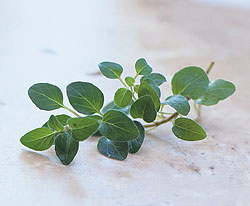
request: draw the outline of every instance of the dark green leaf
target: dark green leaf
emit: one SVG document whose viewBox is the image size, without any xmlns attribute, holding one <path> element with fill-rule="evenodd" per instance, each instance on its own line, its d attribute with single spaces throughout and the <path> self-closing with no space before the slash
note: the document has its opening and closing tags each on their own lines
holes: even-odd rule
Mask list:
<svg viewBox="0 0 250 206">
<path fill-rule="evenodd" d="M 135 65 L 136 73 L 139 75 L 147 75 L 151 73 L 152 71 L 152 70 L 151 66 L 147 64 L 146 60 L 143 58 L 137 60 Z"/>
<path fill-rule="evenodd" d="M 136 121 L 134 121 L 134 122 L 137 127 L 139 131 L 139 136 L 134 140 L 128 142 L 129 152 L 130 153 L 134 154 L 134 153 L 138 152 L 139 148 L 140 149 L 142 144 L 144 140 L 145 134 L 145 130 L 143 126 L 140 122 Z"/>
<path fill-rule="evenodd" d="M 130 106 L 128 106 L 124 108 L 120 107 L 116 105 L 115 104 L 113 100 L 112 102 L 108 103 L 102 110 L 103 113 L 105 113 L 110 110 L 117 110 L 123 112 L 123 113 L 128 115 L 129 113 Z"/>
<path fill-rule="evenodd" d="M 32 101 L 39 109 L 49 111 L 64 107 L 63 106 L 63 95 L 61 91 L 57 86 L 47 83 L 39 83 L 35 84 L 29 88 L 28 93 L 29 96 Z"/>
<path fill-rule="evenodd" d="M 149 84 L 153 89 L 156 93 L 159 98 L 161 97 L 161 92 L 159 88 L 155 82 L 156 81 L 154 81 L 151 79 L 146 79 L 142 82 Z"/>
<path fill-rule="evenodd" d="M 113 142 L 108 139 L 104 137 L 102 137 L 101 139 L 100 137 L 97 147 L 100 153 L 110 158 L 112 158 L 118 160 L 124 160 L 127 158 L 128 152 L 128 143 L 126 142 Z"/>
<path fill-rule="evenodd" d="M 100 89 L 93 85 L 93 84 L 86 82 L 73 82 L 67 86 L 67 93 L 70 103 L 74 109 L 83 114 L 92 115 L 90 114 L 98 113 L 102 107 L 104 102 L 104 98 L 103 94 Z"/>
<path fill-rule="evenodd" d="M 134 87 L 134 91 L 137 93 L 138 93 L 140 85 L 135 85 Z"/>
<path fill-rule="evenodd" d="M 120 107 L 124 107 L 128 106 L 132 99 L 132 92 L 129 90 L 125 88 L 119 88 L 116 92 L 114 97 L 114 101 L 116 105 Z"/>
<path fill-rule="evenodd" d="M 103 62 L 98 65 L 98 66 L 103 75 L 108 78 L 113 79 L 119 79 L 123 71 L 123 70 L 122 66 L 116 63 L 110 62 Z"/>
<path fill-rule="evenodd" d="M 54 140 L 54 135 L 57 133 L 52 131 L 48 128 L 42 127 L 44 128 L 39 128 L 31 131 L 22 136 L 20 140 L 23 145 L 29 148 L 37 151 L 41 151 L 49 149 L 52 145 Z"/>
<path fill-rule="evenodd" d="M 48 120 L 48 125 L 51 130 L 59 131 L 63 131 L 64 129 L 64 127 L 57 118 L 56 116 L 52 115 L 51 114 L 49 121 Z"/>
<path fill-rule="evenodd" d="M 103 117 L 103 121 L 101 125 L 99 130 L 102 135 L 106 137 L 112 141 L 129 141 L 137 138 L 139 133 L 137 128 L 131 119 L 121 112 L 116 110 L 111 110 L 107 112 L 106 112 Z"/>
<path fill-rule="evenodd" d="M 156 112 L 155 108 L 154 103 L 151 96 L 147 95 L 145 96 L 143 96 L 136 100 L 131 106 L 130 113 L 133 118 L 141 118 L 146 122 L 148 123 L 153 122 L 156 118 L 157 113 Z"/>
<path fill-rule="evenodd" d="M 73 138 L 78 141 L 82 141 L 86 139 L 90 136 L 94 134 L 97 130 L 99 126 L 98 120 L 93 117 L 81 117 L 77 118 L 72 118 L 68 120 L 68 125 L 71 127 L 72 131 Z"/>
<path fill-rule="evenodd" d="M 158 96 L 154 89 L 147 83 L 143 82 L 140 86 L 139 88 L 138 95 L 139 98 L 143 96 L 148 95 L 152 97 L 156 110 L 157 111 L 159 111 L 160 105 L 160 101 Z"/>
<path fill-rule="evenodd" d="M 68 132 L 64 132 L 60 133 L 56 136 L 55 143 L 55 148 L 56 154 L 60 160 L 64 165 L 67 165 L 71 163 L 78 151 L 79 143 L 80 142 L 75 141 L 72 136 L 70 129 Z"/>
<path fill-rule="evenodd" d="M 159 86 L 165 82 L 167 81 L 165 77 L 161 74 L 157 73 L 150 73 L 152 74 L 144 75 L 140 80 L 141 84 L 144 80 L 148 79 L 152 79 L 151 80 L 155 81 L 155 83 Z"/>
<path fill-rule="evenodd" d="M 135 79 L 133 77 L 129 77 L 129 76 L 125 78 L 125 83 L 126 81 L 127 85 L 131 87 L 131 85 L 132 87 L 135 82 Z"/>
<path fill-rule="evenodd" d="M 234 84 L 228 81 L 222 80 L 223 79 L 219 79 L 215 81 L 210 83 L 208 88 L 205 93 L 200 99 L 196 100 L 196 103 L 208 106 L 216 104 L 221 100 L 223 100 L 232 95 L 235 91 L 236 90 Z"/>
<path fill-rule="evenodd" d="M 186 118 L 180 118 L 176 119 L 172 128 L 172 130 L 176 137 L 177 137 L 183 140 L 190 141 L 195 141 L 204 139 L 206 136 L 206 134 L 203 128 L 197 123 L 190 119 Z"/>
<path fill-rule="evenodd" d="M 181 70 L 175 74 L 173 78 L 171 83 L 172 85 L 172 90 L 173 94 L 178 94 L 182 95 L 186 97 L 188 96 L 192 99 L 196 99 L 202 96 L 208 88 L 209 80 L 204 70 L 198 67 L 192 66 L 191 67 L 187 67 Z"/>
<path fill-rule="evenodd" d="M 180 95 L 173 95 L 166 98 L 166 99 L 162 104 L 166 105 L 170 105 L 172 107 L 178 112 L 183 115 L 187 115 L 188 114 L 190 110 L 190 106 L 188 101 L 184 96 Z"/>
<path fill-rule="evenodd" d="M 61 115 L 55 115 L 59 122 L 64 126 L 68 125 L 66 124 L 68 123 L 66 123 L 69 118 L 72 118 L 70 116 L 63 114 Z M 49 128 L 48 123 L 48 121 L 41 127 L 45 127 Z"/>
</svg>

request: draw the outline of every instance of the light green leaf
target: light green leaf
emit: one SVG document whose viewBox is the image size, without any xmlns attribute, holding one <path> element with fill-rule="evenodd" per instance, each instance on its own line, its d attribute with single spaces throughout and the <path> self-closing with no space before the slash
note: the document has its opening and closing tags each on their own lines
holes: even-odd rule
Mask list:
<svg viewBox="0 0 250 206">
<path fill-rule="evenodd" d="M 136 73 L 139 75 L 147 75 L 151 73 L 152 71 L 152 69 L 150 65 L 148 65 L 148 64 L 144 58 L 139 59 L 137 60 L 135 65 Z"/>
<path fill-rule="evenodd" d="M 23 136 L 21 137 L 20 142 L 25 146 L 29 148 L 37 151 L 41 151 L 49 149 L 52 145 L 54 140 L 54 135 L 57 133 L 52 131 L 48 128 L 42 127 L 44 128 L 38 128 L 27 133 Z"/>
<path fill-rule="evenodd" d="M 187 67 L 181 70 L 175 74 L 173 78 L 171 83 L 172 85 L 172 90 L 173 94 L 178 94 L 182 95 L 186 97 L 188 96 L 192 99 L 196 99 L 202 96 L 208 88 L 209 80 L 204 70 L 198 67 L 192 66 L 191 67 Z"/>
<path fill-rule="evenodd" d="M 125 107 L 129 105 L 132 99 L 132 92 L 129 90 L 125 88 L 119 88 L 116 92 L 114 98 L 114 102 L 117 106 L 121 107 Z"/>
<path fill-rule="evenodd" d="M 165 82 L 167 81 L 165 77 L 161 74 L 157 73 L 150 73 L 152 74 L 144 75 L 140 80 L 141 84 L 144 80 L 148 79 L 152 79 L 151 80 L 155 81 L 155 83 L 159 86 Z"/>
<path fill-rule="evenodd" d="M 112 101 L 106 105 L 102 110 L 102 113 L 105 113 L 110 110 L 117 110 L 124 113 L 124 114 L 128 115 L 129 113 L 130 105 L 127 105 L 129 106 L 123 108 L 118 106 L 113 102 L 115 101 Z"/>
<path fill-rule="evenodd" d="M 138 95 L 139 98 L 143 96 L 148 95 L 152 97 L 156 110 L 157 111 L 159 111 L 160 105 L 160 101 L 158 96 L 154 89 L 147 83 L 143 82 L 143 84 L 142 82 L 139 88 Z"/>
<path fill-rule="evenodd" d="M 142 118 L 145 122 L 149 123 L 154 121 L 156 118 L 157 113 L 155 109 L 154 103 L 151 96 L 147 95 L 145 95 L 136 100 L 131 106 L 130 113 L 133 118 Z"/>
<path fill-rule="evenodd" d="M 98 65 L 98 66 L 103 75 L 108 78 L 113 79 L 119 79 L 123 71 L 123 70 L 122 66 L 116 63 L 110 62 L 103 62 Z"/>
<path fill-rule="evenodd" d="M 68 132 L 64 132 L 60 133 L 56 136 L 55 143 L 55 148 L 56 154 L 60 160 L 64 165 L 66 165 L 70 164 L 76 155 L 78 151 L 79 146 L 79 142 L 78 142 L 73 139 L 71 131 L 69 130 Z"/>
<path fill-rule="evenodd" d="M 129 76 L 125 78 L 125 81 L 127 85 L 131 87 L 131 85 L 132 87 L 135 82 L 135 79 L 132 77 Z"/>
<path fill-rule="evenodd" d="M 134 87 L 134 91 L 137 93 L 138 93 L 140 85 L 135 85 Z"/>
<path fill-rule="evenodd" d="M 52 130 L 59 131 L 63 131 L 64 129 L 64 127 L 57 118 L 56 116 L 52 115 L 51 115 L 49 120 L 48 123 L 48 127 Z"/>
<path fill-rule="evenodd" d="M 99 125 L 98 120 L 94 117 L 93 117 L 89 116 L 91 117 L 86 117 L 72 118 L 68 120 L 68 125 L 71 127 L 72 131 L 73 138 L 78 141 L 82 141 L 86 139 L 90 136 L 94 134 L 98 129 Z"/>
<path fill-rule="evenodd" d="M 100 153 L 110 158 L 112 158 L 118 160 L 124 160 L 127 158 L 128 152 L 128 143 L 126 142 L 113 142 L 108 139 L 104 137 L 102 137 L 101 139 L 100 137 L 97 147 Z"/>
<path fill-rule="evenodd" d="M 134 122 L 137 127 L 139 131 L 139 136 L 134 140 L 128 142 L 129 152 L 130 153 L 134 154 L 134 153 L 138 152 L 141 147 L 144 140 L 145 134 L 145 130 L 143 126 L 140 122 L 136 121 L 134 121 Z"/>
<path fill-rule="evenodd" d="M 180 118 L 176 119 L 172 128 L 172 130 L 176 137 L 177 137 L 183 140 L 190 141 L 195 141 L 204 139 L 206 136 L 206 134 L 203 128 L 197 123 L 190 119 L 186 118 Z"/>
<path fill-rule="evenodd" d="M 190 110 L 190 106 L 188 101 L 184 96 L 180 95 L 173 95 L 166 98 L 166 99 L 162 104 L 166 105 L 170 105 L 172 107 L 178 112 L 183 115 L 187 115 L 188 114 Z"/>
<path fill-rule="evenodd" d="M 217 80 L 213 82 L 210 82 L 209 86 L 205 93 L 201 98 L 196 100 L 196 103 L 208 106 L 217 104 L 220 100 L 223 100 L 230 96 L 234 93 L 236 89 L 233 83 L 220 79 Z"/>
<path fill-rule="evenodd" d="M 29 96 L 32 101 L 39 109 L 49 111 L 64 107 L 63 106 L 63 95 L 61 91 L 57 86 L 47 83 L 39 83 L 35 84 L 29 88 L 28 93 Z"/>
<path fill-rule="evenodd" d="M 99 113 L 101 108 L 102 108 L 104 102 L 104 98 L 103 94 L 100 89 L 93 85 L 93 84 L 86 82 L 73 82 L 67 86 L 67 93 L 70 103 L 74 109 L 83 114 L 85 114 L 90 115 L 95 113 Z"/>
<path fill-rule="evenodd" d="M 107 112 L 106 112 L 103 117 L 103 121 L 99 129 L 100 133 L 112 141 L 129 141 L 137 138 L 139 133 L 137 128 L 131 119 L 121 112 L 116 110 L 111 110 Z"/>
</svg>

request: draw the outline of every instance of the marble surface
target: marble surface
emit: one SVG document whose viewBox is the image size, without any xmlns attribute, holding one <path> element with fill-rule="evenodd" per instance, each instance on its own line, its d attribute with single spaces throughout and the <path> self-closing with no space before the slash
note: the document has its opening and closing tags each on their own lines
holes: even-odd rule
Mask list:
<svg viewBox="0 0 250 206">
<path fill-rule="evenodd" d="M 235 8 L 228 6 L 219 6 L 183 0 L 106 0 L 40 1 L 24 0 L 0 1 L 0 69 L 1 73 L 0 90 L 0 149 L 1 153 L 0 180 L 0 205 L 27 205 L 37 206 L 62 205 L 152 206 L 208 206 L 212 205 L 227 206 L 235 206 L 248 205 L 250 200 L 250 131 L 249 127 L 250 115 L 249 67 L 250 63 L 250 11 L 246 8 Z M 91 138 L 81 143 L 79 153 L 70 166 L 63 166 L 55 155 L 53 148 L 43 152 L 34 152 L 20 145 L 19 138 L 28 131 L 41 126 L 49 117 L 52 112 L 39 111 L 28 98 L 27 89 L 36 82 L 48 82 L 58 85 L 65 92 L 65 88 L 70 82 L 78 80 L 90 81 L 102 89 L 105 94 L 105 102 L 109 101 L 120 84 L 114 80 L 109 80 L 94 74 L 98 71 L 97 64 L 105 60 L 120 62 L 126 69 L 124 75 L 133 72 L 134 62 L 138 57 L 145 57 L 155 70 L 164 73 L 169 80 L 176 71 L 188 65 L 197 65 L 206 68 L 211 61 L 216 61 L 215 66 L 210 75 L 211 79 L 222 78 L 235 82 L 237 89 L 236 94 L 229 99 L 213 107 L 203 107 L 199 121 L 207 131 L 208 137 L 202 142 L 187 142 L 179 140 L 172 135 L 169 125 L 161 126 L 147 135 L 142 149 L 136 155 L 129 155 L 128 159 L 122 162 L 109 159 L 98 153 L 96 148 L 97 138 Z M 168 83 L 162 87 L 163 98 L 171 93 Z M 61 109 L 54 114 L 66 113 Z"/>
</svg>

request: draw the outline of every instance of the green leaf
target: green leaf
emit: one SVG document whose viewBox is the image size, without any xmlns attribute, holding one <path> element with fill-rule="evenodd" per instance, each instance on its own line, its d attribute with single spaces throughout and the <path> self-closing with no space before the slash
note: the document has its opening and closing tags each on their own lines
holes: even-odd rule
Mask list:
<svg viewBox="0 0 250 206">
<path fill-rule="evenodd" d="M 132 77 L 129 76 L 125 78 L 125 81 L 127 85 L 131 87 L 131 85 L 132 87 L 135 82 L 135 79 Z"/>
<path fill-rule="evenodd" d="M 196 99 L 202 96 L 208 88 L 209 80 L 204 70 L 198 67 L 192 66 L 191 67 L 187 67 L 181 70 L 175 74 L 173 78 L 171 83 L 172 85 L 172 90 L 173 94 L 178 94 L 182 95 L 186 97 L 188 96 L 192 99 Z"/>
<path fill-rule="evenodd" d="M 68 132 L 64 132 L 60 133 L 56 136 L 55 143 L 55 148 L 56 154 L 60 160 L 64 165 L 66 165 L 70 164 L 76 155 L 78 151 L 79 146 L 79 142 L 78 142 L 73 139 L 71 131 L 69 130 Z"/>
<path fill-rule="evenodd" d="M 138 93 L 140 85 L 135 85 L 134 87 L 134 91 L 137 93 Z"/>
<path fill-rule="evenodd" d="M 52 115 L 51 115 L 49 120 L 48 123 L 48 127 L 52 130 L 59 131 L 63 131 L 64 129 L 64 127 L 57 118 L 56 116 Z"/>
<path fill-rule="evenodd" d="M 124 114 L 128 115 L 129 113 L 130 106 L 125 107 L 123 108 L 118 106 L 113 102 L 115 101 L 112 101 L 106 105 L 102 110 L 102 113 L 106 113 L 108 111 L 113 110 L 117 110 L 124 113 Z"/>
<path fill-rule="evenodd" d="M 110 158 L 112 158 L 118 160 L 124 160 L 127 158 L 128 152 L 128 143 L 126 142 L 113 142 L 108 139 L 104 137 L 102 137 L 101 139 L 100 137 L 97 147 L 100 153 Z"/>
<path fill-rule="evenodd" d="M 159 86 L 165 82 L 167 81 L 165 77 L 161 74 L 157 73 L 150 73 L 152 74 L 144 75 L 140 80 L 141 84 L 144 80 L 148 79 L 152 79 L 151 80 L 155 81 L 155 83 Z"/>
<path fill-rule="evenodd" d="M 153 122 L 156 118 L 157 113 L 155 109 L 154 103 L 151 96 L 147 95 L 145 96 L 143 96 L 136 100 L 131 106 L 130 113 L 133 118 L 141 118 L 146 122 L 148 123 Z"/>
<path fill-rule="evenodd" d="M 39 83 L 35 84 L 29 88 L 28 93 L 29 96 L 32 101 L 39 109 L 49 111 L 64 107 L 63 106 L 63 95 L 61 91 L 57 86 L 47 83 Z"/>
<path fill-rule="evenodd" d="M 86 82 L 73 82 L 67 86 L 67 93 L 69 100 L 70 103 L 74 109 L 83 114 L 90 115 L 95 113 L 99 113 L 101 108 L 102 108 L 104 102 L 104 98 L 103 94 L 100 89 L 93 85 L 93 84 Z"/>
<path fill-rule="evenodd" d="M 172 107 L 178 112 L 183 115 L 187 115 L 188 114 L 190 110 L 190 106 L 188 101 L 184 96 L 180 95 L 174 95 L 167 97 L 165 101 L 161 103 L 165 105 L 170 105 Z"/>
<path fill-rule="evenodd" d="M 217 104 L 220 100 L 223 100 L 230 96 L 234 93 L 236 89 L 233 83 L 220 79 L 217 80 L 213 82 L 210 82 L 209 86 L 205 93 L 200 99 L 196 100 L 196 103 L 208 106 Z"/>
<path fill-rule="evenodd" d="M 121 107 L 125 107 L 129 105 L 132 99 L 132 92 L 129 90 L 125 88 L 119 88 L 116 92 L 114 98 L 114 102 L 117 106 Z"/>
<path fill-rule="evenodd" d="M 147 75 L 151 73 L 152 71 L 152 70 L 151 66 L 147 64 L 146 60 L 143 58 L 137 60 L 135 65 L 136 73 L 139 75 Z"/>
<path fill-rule="evenodd" d="M 172 128 L 172 130 L 176 137 L 177 137 L 183 140 L 190 141 L 195 141 L 204 139 L 206 137 L 206 133 L 202 127 L 198 124 L 192 120 L 187 118 L 180 118 L 176 119 Z"/>
<path fill-rule="evenodd" d="M 134 121 L 134 122 L 137 127 L 139 131 L 139 136 L 134 140 L 128 142 L 129 152 L 130 153 L 134 154 L 134 153 L 138 152 L 141 147 L 142 144 L 144 140 L 145 134 L 145 130 L 143 126 L 140 122 L 136 121 Z"/>
<path fill-rule="evenodd" d="M 154 89 L 147 83 L 143 82 L 143 84 L 142 82 L 139 88 L 138 95 L 139 98 L 143 96 L 148 95 L 152 97 L 156 110 L 157 111 L 159 111 L 160 105 L 160 101 L 158 96 Z"/>
<path fill-rule="evenodd" d="M 93 117 L 81 117 L 77 118 L 72 118 L 68 120 L 68 125 L 71 127 L 72 131 L 73 138 L 78 141 L 82 141 L 86 139 L 90 136 L 94 134 L 98 129 L 99 125 L 98 120 Z"/>
<path fill-rule="evenodd" d="M 153 89 L 156 93 L 159 98 L 161 97 L 161 92 L 159 88 L 155 82 L 156 81 L 154 81 L 151 79 L 146 79 L 142 82 L 149 84 Z"/>
<path fill-rule="evenodd" d="M 29 148 L 37 151 L 41 151 L 49 149 L 52 145 L 54 140 L 54 135 L 57 133 L 52 131 L 48 128 L 44 128 L 44 127 L 42 128 L 38 128 L 27 133 L 23 136 L 21 137 L 20 142 L 25 146 Z"/>
<path fill-rule="evenodd" d="M 69 118 L 72 118 L 70 116 L 63 114 L 61 115 L 55 115 L 55 116 L 60 123 L 64 126 L 68 125 L 66 124 L 68 123 L 66 123 Z M 48 120 L 42 127 L 45 127 L 49 128 L 48 124 Z"/>
<path fill-rule="evenodd" d="M 123 70 L 122 66 L 116 63 L 110 62 L 103 62 L 98 65 L 98 66 L 103 75 L 108 78 L 113 79 L 119 79 L 123 71 Z"/>
<path fill-rule="evenodd" d="M 102 135 L 106 137 L 112 141 L 129 141 L 137 138 L 139 133 L 137 128 L 131 119 L 128 117 L 123 113 L 119 111 L 113 110 L 109 110 L 111 111 L 106 112 L 103 117 L 103 121 L 101 125 L 99 130 Z"/>
</svg>

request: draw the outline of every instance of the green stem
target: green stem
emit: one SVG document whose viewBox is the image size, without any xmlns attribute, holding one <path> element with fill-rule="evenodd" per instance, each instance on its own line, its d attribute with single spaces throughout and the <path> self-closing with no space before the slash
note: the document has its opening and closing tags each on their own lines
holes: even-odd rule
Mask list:
<svg viewBox="0 0 250 206">
<path fill-rule="evenodd" d="M 62 105 L 64 109 L 65 109 L 70 112 L 74 114 L 75 116 L 80 117 L 80 115 L 79 115 L 75 112 L 69 108 L 64 105 Z"/>
<path fill-rule="evenodd" d="M 162 114 L 171 115 L 174 113 L 168 113 L 159 111 L 158 113 Z"/>
<path fill-rule="evenodd" d="M 136 98 L 134 94 L 136 92 L 134 92 L 132 87 L 130 85 L 130 91 L 131 89 L 133 99 L 136 101 Z"/>
<path fill-rule="evenodd" d="M 153 122 L 152 124 L 144 125 L 144 128 L 156 127 L 160 125 L 170 121 L 178 116 L 179 114 L 180 113 L 176 112 L 174 113 L 169 117 L 166 119 L 164 119 L 160 121 Z"/>
<path fill-rule="evenodd" d="M 201 105 L 196 106 L 198 105 L 194 102 L 194 107 L 197 113 L 198 117 L 200 116 Z"/>
<path fill-rule="evenodd" d="M 137 73 L 134 78 L 135 80 L 137 78 L 139 74 Z"/>
<path fill-rule="evenodd" d="M 206 72 L 208 75 L 214 65 L 216 63 L 213 62 L 212 61 L 206 71 Z"/>
<path fill-rule="evenodd" d="M 127 86 L 123 80 L 119 77 L 120 78 L 118 78 L 123 85 L 123 86 L 127 88 Z"/>
</svg>

